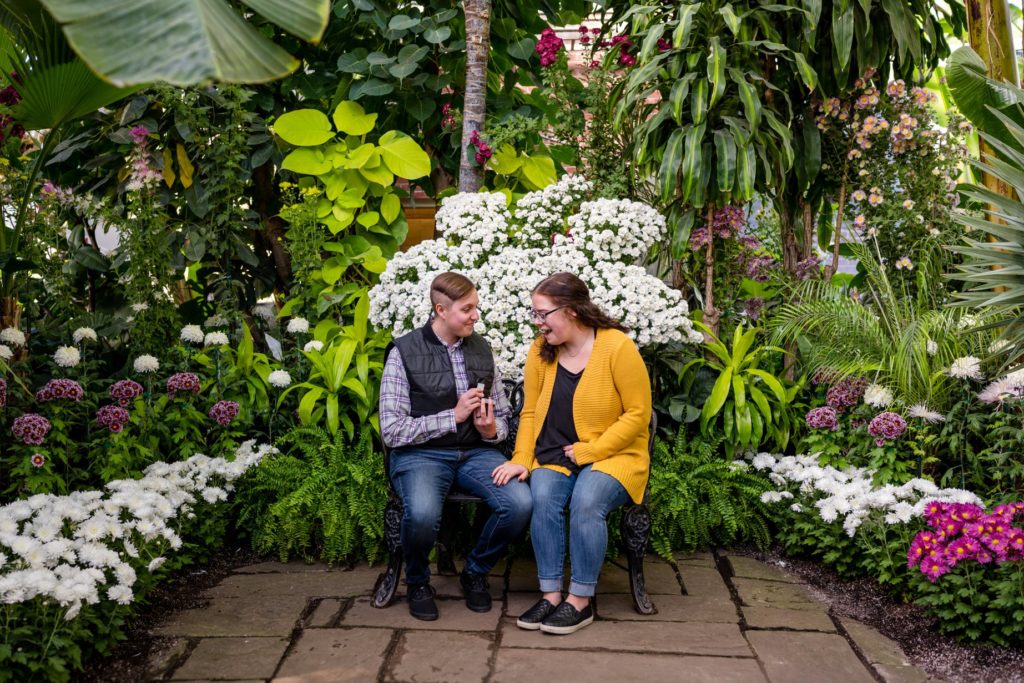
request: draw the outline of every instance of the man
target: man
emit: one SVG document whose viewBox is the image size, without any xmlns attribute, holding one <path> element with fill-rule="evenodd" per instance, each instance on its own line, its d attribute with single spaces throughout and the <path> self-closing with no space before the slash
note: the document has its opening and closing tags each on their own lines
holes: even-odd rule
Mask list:
<svg viewBox="0 0 1024 683">
<path fill-rule="evenodd" d="M 484 339 L 473 332 L 479 318 L 478 297 L 474 284 L 461 274 L 449 272 L 436 276 L 429 289 L 433 315 L 426 325 L 395 340 L 385 363 L 380 398 L 380 426 L 385 445 L 392 449 L 389 475 L 405 509 L 401 529 L 410 615 L 420 620 L 436 620 L 438 613 L 430 580 L 428 557 L 437 537 L 445 497 L 453 485 L 485 500 L 493 512 L 468 557 L 460 578 L 468 609 L 484 613 L 492 608 L 486 576 L 510 544 L 528 525 L 532 508 L 531 492 L 521 477 L 500 486 L 494 482 L 494 471 L 507 460 L 494 446 L 506 438 L 510 409 L 490 347 Z"/>
</svg>

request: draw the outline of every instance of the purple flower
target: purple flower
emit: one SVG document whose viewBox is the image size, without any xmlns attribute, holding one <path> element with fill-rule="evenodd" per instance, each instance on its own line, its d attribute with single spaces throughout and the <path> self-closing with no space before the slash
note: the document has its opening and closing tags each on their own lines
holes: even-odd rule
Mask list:
<svg viewBox="0 0 1024 683">
<path fill-rule="evenodd" d="M 42 444 L 47 434 L 51 428 L 51 424 L 47 419 L 40 415 L 31 413 L 27 413 L 15 419 L 12 425 L 12 433 L 24 443 L 30 445 L 37 445 Z"/>
<path fill-rule="evenodd" d="M 110 388 L 110 397 L 118 401 L 119 405 L 123 407 L 128 405 L 132 399 L 142 395 L 143 391 L 142 385 L 130 379 L 116 381 Z"/>
<path fill-rule="evenodd" d="M 806 415 L 805 420 L 808 426 L 813 429 L 826 429 L 832 431 L 838 430 L 838 423 L 836 411 L 832 408 L 828 407 L 821 407 L 810 410 Z"/>
<path fill-rule="evenodd" d="M 110 432 L 115 433 L 121 432 L 126 424 L 130 421 L 130 415 L 128 411 L 122 407 L 114 405 L 105 405 L 99 409 L 96 415 L 96 419 L 99 424 L 108 428 Z"/>
<path fill-rule="evenodd" d="M 485 165 L 492 155 L 492 151 L 488 144 L 480 137 L 479 132 L 474 130 L 471 134 L 470 139 L 470 144 L 476 147 L 475 159 L 479 166 Z"/>
<path fill-rule="evenodd" d="M 866 379 L 854 377 L 850 377 L 839 381 L 832 386 L 826 393 L 826 403 L 831 407 L 841 412 L 845 409 L 858 405 L 864 393 L 867 383 Z"/>
<path fill-rule="evenodd" d="M 0 409 L 5 408 L 7 403 L 7 383 L 4 378 L 0 378 Z"/>
<path fill-rule="evenodd" d="M 535 52 L 540 56 L 540 63 L 543 68 L 553 64 L 557 61 L 559 53 L 564 50 L 564 41 L 558 37 L 554 30 L 550 28 L 545 28 L 542 32 L 541 36 L 535 48 Z"/>
<path fill-rule="evenodd" d="M 222 426 L 228 426 L 238 414 L 239 410 L 239 403 L 232 401 L 222 400 L 213 405 L 210 409 L 208 415 Z"/>
<path fill-rule="evenodd" d="M 753 297 L 744 301 L 744 309 L 746 314 L 751 320 L 756 322 L 758 319 L 762 309 L 765 303 L 763 298 L 759 297 Z"/>
<path fill-rule="evenodd" d="M 817 258 L 813 256 L 800 261 L 796 264 L 795 273 L 796 277 L 801 280 L 806 280 L 816 278 L 820 275 L 820 264 Z"/>
<path fill-rule="evenodd" d="M 905 431 L 907 427 L 906 421 L 899 415 L 895 413 L 886 411 L 873 418 L 869 424 L 868 431 L 870 435 L 875 437 L 876 445 L 883 446 L 887 441 L 891 441 L 900 437 Z"/>
<path fill-rule="evenodd" d="M 68 400 L 76 402 L 81 401 L 84 396 L 84 390 L 78 382 L 68 379 L 51 379 L 36 394 L 36 400 L 39 402 L 47 402 L 55 400 Z"/>
<path fill-rule="evenodd" d="M 186 392 L 194 394 L 198 394 L 201 389 L 200 380 L 198 376 L 193 373 L 176 373 L 169 378 L 167 382 L 167 393 L 169 398 L 173 400 L 178 392 Z"/>
</svg>

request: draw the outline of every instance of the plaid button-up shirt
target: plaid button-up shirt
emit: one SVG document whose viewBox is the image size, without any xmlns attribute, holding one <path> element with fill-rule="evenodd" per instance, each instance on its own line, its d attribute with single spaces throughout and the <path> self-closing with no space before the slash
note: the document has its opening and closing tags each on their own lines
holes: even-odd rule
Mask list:
<svg viewBox="0 0 1024 683">
<path fill-rule="evenodd" d="M 434 414 L 417 417 L 411 417 L 410 385 L 398 347 L 393 347 L 386 361 L 382 379 L 379 408 L 379 420 L 383 441 L 390 448 L 415 445 L 457 431 L 454 409 L 447 409 Z M 487 443 L 498 443 L 506 439 L 511 408 L 504 391 L 500 374 L 496 366 L 491 395 L 495 415 L 496 437 L 492 439 L 482 438 Z M 461 338 L 451 345 L 441 342 L 448 352 L 455 378 L 456 393 L 459 397 L 469 389 Z"/>
</svg>

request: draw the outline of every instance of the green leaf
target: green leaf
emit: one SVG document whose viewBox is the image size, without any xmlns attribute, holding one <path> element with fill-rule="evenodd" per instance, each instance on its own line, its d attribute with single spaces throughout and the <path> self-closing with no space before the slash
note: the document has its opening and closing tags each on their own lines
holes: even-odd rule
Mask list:
<svg viewBox="0 0 1024 683">
<path fill-rule="evenodd" d="M 440 44 L 447 40 L 451 35 L 451 29 L 448 27 L 439 27 L 435 28 L 430 28 L 423 32 L 424 39 L 433 44 Z"/>
<path fill-rule="evenodd" d="M 732 191 L 735 180 L 734 174 L 736 163 L 736 144 L 731 132 L 723 130 L 714 131 L 714 139 L 716 151 L 716 174 L 719 192 L 726 194 Z"/>
<path fill-rule="evenodd" d="M 520 157 L 512 145 L 508 144 L 502 144 L 493 154 L 491 158 L 488 162 L 488 165 L 496 174 L 509 176 L 519 171 L 523 164 L 524 159 Z"/>
<path fill-rule="evenodd" d="M 516 60 L 527 61 L 532 57 L 536 46 L 536 39 L 531 37 L 527 37 L 510 44 L 507 48 L 507 53 Z"/>
<path fill-rule="evenodd" d="M 693 17 L 700 8 L 702 3 L 680 5 L 678 19 L 678 23 L 673 33 L 673 46 L 677 49 L 685 49 L 689 44 L 691 36 L 691 29 Z"/>
<path fill-rule="evenodd" d="M 360 81 L 353 83 L 349 91 L 349 95 L 352 100 L 356 100 L 364 96 L 378 97 L 390 94 L 395 89 L 392 84 L 376 78 L 370 78 L 364 81 Z"/>
<path fill-rule="evenodd" d="M 756 131 L 760 125 L 761 115 L 761 103 L 755 87 L 746 78 L 744 73 L 737 70 L 732 70 L 731 75 L 734 82 L 737 86 L 741 102 L 743 104 L 745 116 L 750 126 L 750 131 Z M 746 143 L 746 139 L 742 142 Z"/>
<path fill-rule="evenodd" d="M 756 161 L 755 150 L 753 144 L 746 144 L 738 148 L 737 153 L 737 160 L 738 160 L 736 172 L 737 178 L 737 191 L 741 199 L 748 200 L 753 198 L 756 178 Z"/>
<path fill-rule="evenodd" d="M 699 191 L 702 179 L 703 149 L 705 127 L 703 123 L 692 127 L 686 133 L 684 144 L 683 159 L 681 169 L 682 174 L 680 196 L 685 201 L 690 201 Z"/>
<path fill-rule="evenodd" d="M 529 189 L 534 190 L 540 190 L 557 181 L 557 175 L 555 169 L 554 162 L 550 157 L 544 156 L 524 156 L 523 160 L 522 171 L 523 180 Z"/>
<path fill-rule="evenodd" d="M 334 138 L 335 133 L 326 115 L 322 112 L 311 109 L 302 109 L 283 114 L 274 122 L 273 127 L 274 132 L 289 144 L 302 147 L 320 145 Z"/>
<path fill-rule="evenodd" d="M 719 13 L 722 17 L 733 35 L 739 35 L 740 21 L 731 4 L 727 4 L 719 9 Z"/>
<path fill-rule="evenodd" d="M 818 83 L 817 73 L 807 61 L 806 57 L 802 53 L 798 51 L 794 53 L 797 69 L 804 83 L 809 91 L 813 91 L 817 87 Z"/>
<path fill-rule="evenodd" d="M 306 175 L 320 175 L 332 171 L 333 165 L 324 159 L 323 153 L 320 149 L 301 148 L 292 151 L 282 162 L 283 169 Z"/>
<path fill-rule="evenodd" d="M 403 80 L 418 70 L 419 65 L 413 62 L 394 64 L 387 69 L 390 75 L 400 80 Z"/>
<path fill-rule="evenodd" d="M 401 211 L 401 200 L 394 194 L 389 192 L 382 198 L 381 205 L 381 213 L 388 224 L 392 224 L 399 215 Z"/>
<path fill-rule="evenodd" d="M 834 55 L 841 70 L 845 71 L 849 64 L 853 42 L 854 20 L 854 13 L 855 9 L 853 3 L 833 2 L 832 29 Z"/>
<path fill-rule="evenodd" d="M 700 124 L 705 120 L 708 107 L 707 99 L 708 81 L 702 78 L 698 77 L 693 85 L 691 97 L 691 117 L 694 124 Z"/>
<path fill-rule="evenodd" d="M 726 52 L 717 36 L 709 41 L 710 58 L 707 64 L 707 74 L 711 87 L 711 93 L 708 108 L 712 108 L 718 101 L 724 93 L 725 87 Z"/>
<path fill-rule="evenodd" d="M 111 83 L 120 86 L 161 81 L 182 87 L 212 80 L 240 83 L 260 83 L 280 78 L 294 70 L 300 63 L 248 22 L 225 0 L 134 0 L 128 3 L 115 0 L 84 2 L 80 0 L 39 0 L 60 24 L 72 47 L 93 70 Z M 329 0 L 243 0 L 244 5 L 292 34 L 314 43 L 318 41 L 328 23 Z"/>
<path fill-rule="evenodd" d="M 772 390 L 779 402 L 783 404 L 787 403 L 786 393 L 779 380 L 766 371 L 751 368 L 745 372 L 755 375 L 763 380 L 768 387 Z"/>
<path fill-rule="evenodd" d="M 427 176 L 430 172 L 430 159 L 424 150 L 410 137 L 397 131 L 389 131 L 380 138 L 378 145 L 383 163 L 396 176 L 407 179 L 414 179 Z"/>
<path fill-rule="evenodd" d="M 377 113 L 367 114 L 360 104 L 350 101 L 343 101 L 336 108 L 332 117 L 337 130 L 348 135 L 362 136 L 372 131 L 377 119 Z"/>
<path fill-rule="evenodd" d="M 406 102 L 405 110 L 417 121 L 421 123 L 427 120 L 433 114 L 436 109 L 436 104 L 432 99 L 424 98 L 417 98 Z"/>
<path fill-rule="evenodd" d="M 643 41 L 639 57 L 641 61 L 646 62 L 655 52 L 658 46 L 658 41 L 664 33 L 666 26 L 662 23 L 658 23 L 651 26 L 646 36 Z"/>
<path fill-rule="evenodd" d="M 392 31 L 406 31 L 415 27 L 421 23 L 420 19 L 411 17 L 403 14 L 399 14 L 391 17 L 390 21 L 388 23 L 388 28 Z"/>
<path fill-rule="evenodd" d="M 663 157 L 658 176 L 659 193 L 663 202 L 668 203 L 674 195 L 678 181 L 679 170 L 682 163 L 684 136 L 688 129 L 676 129 L 671 134 L 663 152 Z"/>
<path fill-rule="evenodd" d="M 722 409 L 729 394 L 732 377 L 732 368 L 726 368 L 718 377 L 708 398 L 705 402 L 702 410 L 701 427 L 703 431 L 712 418 Z"/>
</svg>

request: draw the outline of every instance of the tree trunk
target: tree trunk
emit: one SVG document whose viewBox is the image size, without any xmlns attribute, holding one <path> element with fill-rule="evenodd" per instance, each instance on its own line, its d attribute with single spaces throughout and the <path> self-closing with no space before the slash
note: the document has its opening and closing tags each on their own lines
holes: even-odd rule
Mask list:
<svg viewBox="0 0 1024 683">
<path fill-rule="evenodd" d="M 268 162 L 252 170 L 255 189 L 253 196 L 253 206 L 258 214 L 263 227 L 264 235 L 272 255 L 279 288 L 286 291 L 292 276 L 290 257 L 284 242 L 285 224 L 278 214 L 280 206 L 272 176 L 272 165 Z"/>
<path fill-rule="evenodd" d="M 801 197 L 800 201 L 800 205 L 802 213 L 803 231 L 802 260 L 810 259 L 814 253 L 815 239 L 815 229 L 811 204 L 805 198 Z"/>
<path fill-rule="evenodd" d="M 969 43 L 987 65 L 990 78 L 1007 82 L 1015 86 L 1019 84 L 1016 58 L 1012 39 L 1010 10 L 1007 0 L 967 0 L 966 5 Z M 1013 197 L 1013 190 L 1005 183 L 987 173 L 982 173 L 982 183 L 989 189 L 1003 196 Z M 980 154 L 982 162 L 996 157 L 994 150 L 982 140 L 980 144 Z M 990 205 L 986 207 L 986 219 L 998 223 L 1004 222 L 996 215 L 995 208 Z M 999 241 L 995 235 L 989 235 L 989 241 Z"/>
<path fill-rule="evenodd" d="M 714 307 L 713 281 L 714 271 L 714 235 L 712 227 L 713 221 L 713 206 L 709 205 L 707 209 L 706 225 L 708 233 L 708 242 L 705 254 L 705 281 L 704 304 L 703 321 L 709 328 L 713 336 L 718 337 L 721 312 Z"/>
<path fill-rule="evenodd" d="M 465 0 L 464 5 L 466 32 L 466 70 L 460 169 L 458 186 L 460 192 L 476 192 L 483 185 L 484 169 L 475 162 L 470 142 L 473 132 L 482 132 L 486 111 L 487 73 L 491 6 L 489 0 Z"/>
<path fill-rule="evenodd" d="M 834 232 L 834 240 L 832 258 L 831 264 L 826 267 L 825 272 L 825 280 L 830 282 L 832 278 L 838 270 L 839 260 L 839 253 L 841 241 L 841 233 L 847 197 L 847 184 L 849 163 L 848 158 L 844 159 L 842 176 L 839 191 L 839 195 Z"/>
</svg>

